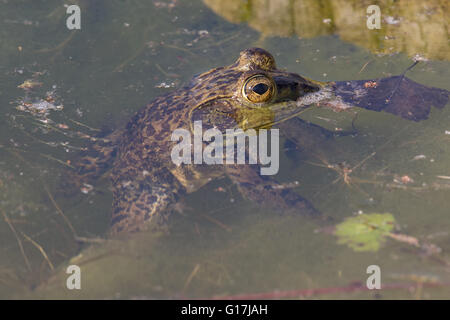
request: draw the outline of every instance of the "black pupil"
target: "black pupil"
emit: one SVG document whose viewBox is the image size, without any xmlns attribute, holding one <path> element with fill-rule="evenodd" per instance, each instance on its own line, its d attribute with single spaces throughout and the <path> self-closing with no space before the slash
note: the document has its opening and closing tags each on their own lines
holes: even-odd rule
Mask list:
<svg viewBox="0 0 450 320">
<path fill-rule="evenodd" d="M 254 92 L 260 95 L 264 94 L 267 91 L 269 87 L 265 84 L 264 83 L 260 83 L 256 85 L 251 89 L 254 91 Z"/>
</svg>

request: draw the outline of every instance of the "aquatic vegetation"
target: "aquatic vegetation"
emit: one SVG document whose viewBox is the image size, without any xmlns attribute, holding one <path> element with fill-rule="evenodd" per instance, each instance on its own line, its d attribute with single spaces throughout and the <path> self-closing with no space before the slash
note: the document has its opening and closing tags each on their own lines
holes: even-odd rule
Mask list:
<svg viewBox="0 0 450 320">
<path fill-rule="evenodd" d="M 378 251 L 385 240 L 385 239 L 394 228 L 395 219 L 391 213 L 373 213 L 371 214 L 362 214 L 354 217 L 348 218 L 343 222 L 337 225 L 334 233 L 338 238 L 338 243 L 347 245 L 355 251 Z"/>
</svg>

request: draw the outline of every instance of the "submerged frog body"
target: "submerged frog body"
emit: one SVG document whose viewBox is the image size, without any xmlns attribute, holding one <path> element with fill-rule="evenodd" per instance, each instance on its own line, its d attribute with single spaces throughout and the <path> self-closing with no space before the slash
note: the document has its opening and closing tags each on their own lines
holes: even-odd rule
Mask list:
<svg viewBox="0 0 450 320">
<path fill-rule="evenodd" d="M 270 176 L 261 176 L 259 165 L 225 164 L 221 165 L 191 164 L 175 165 L 171 158 L 171 150 L 175 144 L 171 139 L 173 131 L 181 128 L 192 131 L 194 121 L 201 120 L 205 129 L 213 127 L 223 131 L 232 128 L 252 129 L 269 128 L 274 125 L 280 128 L 288 138 L 303 142 L 303 146 L 308 146 L 308 130 L 314 128 L 316 134 L 328 134 L 299 119 L 296 115 L 307 107 L 319 104 L 336 109 L 342 109 L 354 105 L 379 110 L 384 108 L 388 111 L 415 120 L 426 117 L 429 111 L 413 111 L 404 110 L 386 100 L 392 98 L 387 87 L 403 87 L 403 81 L 410 81 L 401 93 L 404 100 L 411 86 L 416 85 L 414 95 L 422 97 L 419 90 L 424 90 L 440 108 L 447 102 L 448 92 L 441 89 L 427 88 L 403 77 L 393 84 L 387 85 L 388 82 L 338 82 L 322 83 L 307 79 L 296 74 L 277 69 L 272 55 L 263 49 L 251 48 L 242 52 L 236 62 L 229 66 L 216 68 L 197 76 L 186 86 L 156 99 L 142 109 L 130 120 L 125 129 L 114 133 L 111 144 L 96 148 L 104 157 L 84 157 L 79 162 L 80 172 L 86 177 L 98 176 L 113 158 L 112 180 L 113 190 L 113 210 L 111 224 L 111 234 L 145 229 L 150 221 L 163 222 L 176 203 L 186 194 L 197 190 L 212 179 L 226 175 L 232 180 L 245 198 L 282 211 L 289 210 L 310 216 L 318 216 L 319 212 L 293 189 L 283 188 Z M 371 90 L 379 84 L 378 90 L 384 97 Z M 380 106 L 380 99 L 384 101 L 385 106 Z"/>
</svg>

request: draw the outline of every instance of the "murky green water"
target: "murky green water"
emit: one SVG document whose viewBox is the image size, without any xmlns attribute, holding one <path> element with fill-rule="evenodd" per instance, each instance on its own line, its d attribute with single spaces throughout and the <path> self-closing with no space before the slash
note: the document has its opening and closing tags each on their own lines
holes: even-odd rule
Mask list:
<svg viewBox="0 0 450 320">
<path fill-rule="evenodd" d="M 420 83 L 450 90 L 449 75 L 448 17 L 442 14 L 444 2 L 434 1 L 406 5 L 401 1 L 393 7 L 380 2 L 382 13 L 393 18 L 382 23 L 382 29 L 369 34 L 363 18 L 365 7 L 339 1 L 321 1 L 319 7 L 309 1 L 234 2 L 194 1 L 74 1 L 82 9 L 82 30 L 70 32 L 65 26 L 65 6 L 61 1 L 36 1 L 2 0 L 0 7 L 0 298 L 203 298 L 267 292 L 339 287 L 336 293 L 316 294 L 314 298 L 448 298 L 450 294 L 450 218 L 450 109 L 433 110 L 428 120 L 416 123 L 386 114 L 354 109 L 358 115 L 320 110 L 304 112 L 303 118 L 329 129 L 352 130 L 352 122 L 359 134 L 314 141 L 315 152 L 305 153 L 288 146 L 282 154 L 278 180 L 286 183 L 300 181 L 296 190 L 334 220 L 326 225 L 297 216 L 280 215 L 244 200 L 228 179 L 212 182 L 187 198 L 184 212 L 171 216 L 169 234 L 145 233 L 97 244 L 80 243 L 73 237 L 104 238 L 107 234 L 112 198 L 108 178 L 104 177 L 84 193 L 65 194 L 61 182 L 79 150 L 91 143 L 89 138 L 123 125 L 135 111 L 155 97 L 180 86 L 194 75 L 214 67 L 231 63 L 245 47 L 260 46 L 273 53 L 279 66 L 317 80 L 369 79 L 402 73 L 412 62 L 411 57 L 417 53 L 429 58 L 408 72 L 408 77 Z M 377 252 L 356 252 L 341 243 L 327 228 L 359 213 L 391 213 L 396 221 L 396 233 L 404 236 L 402 241 L 388 238 Z M 380 265 L 383 285 L 400 285 L 398 289 L 346 292 L 345 288 L 356 282 L 364 284 L 367 278 L 366 268 L 372 264 Z M 17 108 L 46 98 L 55 106 L 64 106 L 44 117 Z M 65 268 L 70 264 L 80 265 L 82 272 L 82 290 L 67 290 Z M 27 78 L 40 83 L 31 89 L 18 88 Z"/>
</svg>

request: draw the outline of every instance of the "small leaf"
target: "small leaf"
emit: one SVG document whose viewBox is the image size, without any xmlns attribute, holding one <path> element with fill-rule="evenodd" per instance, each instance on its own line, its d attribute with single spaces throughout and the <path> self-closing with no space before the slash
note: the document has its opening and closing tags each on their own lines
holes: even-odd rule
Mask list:
<svg viewBox="0 0 450 320">
<path fill-rule="evenodd" d="M 395 219 L 390 213 L 374 213 L 370 214 L 363 214 L 353 217 L 348 218 L 343 222 L 337 225 L 334 233 L 338 238 L 338 244 L 346 244 L 355 251 L 377 251 L 385 240 L 385 237 L 390 234 L 390 233 L 394 227 Z"/>
</svg>

